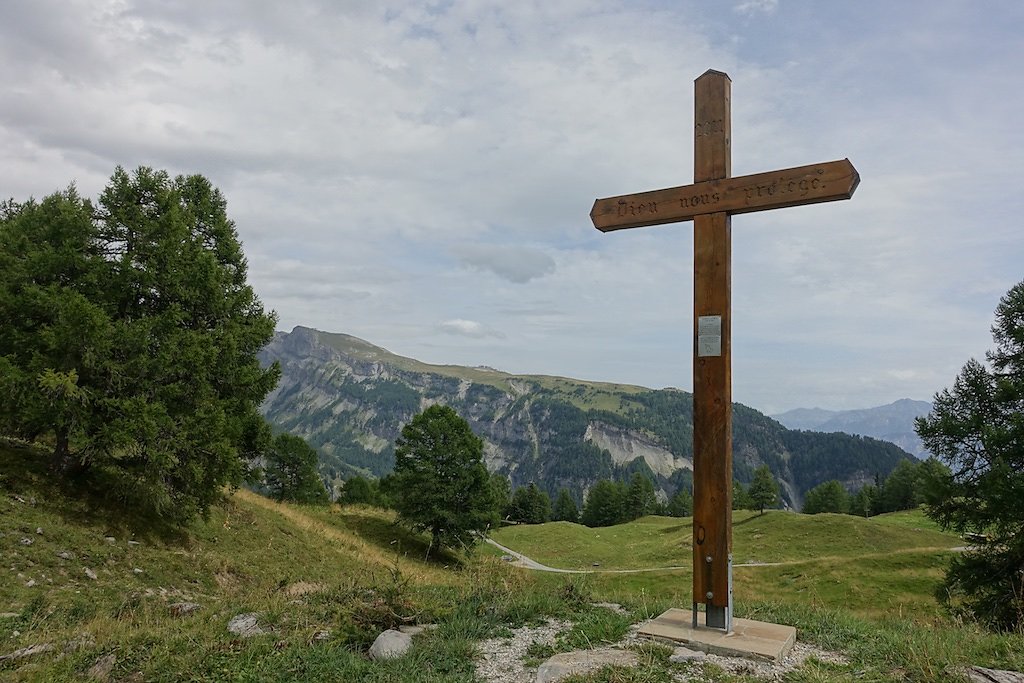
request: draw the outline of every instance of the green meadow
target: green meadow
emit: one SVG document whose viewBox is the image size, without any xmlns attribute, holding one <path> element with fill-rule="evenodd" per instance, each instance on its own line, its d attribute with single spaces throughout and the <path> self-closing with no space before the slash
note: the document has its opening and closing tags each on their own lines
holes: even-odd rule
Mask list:
<svg viewBox="0 0 1024 683">
<path fill-rule="evenodd" d="M 618 641 L 632 624 L 689 602 L 689 520 L 650 517 L 617 527 L 593 529 L 562 523 L 506 528 L 494 534 L 497 541 L 548 565 L 602 572 L 572 575 L 528 571 L 511 566 L 485 545 L 469 556 L 450 554 L 425 560 L 426 540 L 397 527 L 392 512 L 363 507 L 302 507 L 276 503 L 246 491 L 236 491 L 205 520 L 179 532 L 160 531 L 127 510 L 112 509 L 97 492 L 67 492 L 49 480 L 40 453 L 16 443 L 0 444 L 0 658 L 39 645 L 36 654 L 0 660 L 0 681 L 83 681 L 96 662 L 113 657 L 106 681 L 451 681 L 478 682 L 474 666 L 480 642 L 555 616 L 571 623 L 552 645 L 530 647 L 527 664 L 535 664 L 553 652 Z M 989 634 L 946 613 L 934 595 L 944 566 L 960 539 L 937 530 L 918 511 L 867 519 L 774 512 L 735 515 L 736 564 L 765 563 L 735 568 L 737 615 L 796 625 L 799 640 L 843 654 L 846 664 L 811 661 L 786 674 L 785 681 L 956 681 L 955 669 L 969 664 L 1024 670 L 1024 636 Z M 669 662 L 666 645 L 641 646 L 641 665 L 634 670 L 608 669 L 569 682 L 667 682 L 686 673 L 705 681 L 753 682 L 758 678 Z M 417 639 L 411 654 L 384 663 L 368 659 L 367 648 L 382 629 L 417 623 L 438 625 Z M 226 630 L 232 616 L 256 612 L 263 633 L 246 639 Z M 619 602 L 627 612 L 622 616 L 590 604 L 601 601 Z M 175 613 L 183 602 L 199 605 L 191 614 Z M 638 573 L 606 573 L 603 570 L 649 569 Z"/>
</svg>

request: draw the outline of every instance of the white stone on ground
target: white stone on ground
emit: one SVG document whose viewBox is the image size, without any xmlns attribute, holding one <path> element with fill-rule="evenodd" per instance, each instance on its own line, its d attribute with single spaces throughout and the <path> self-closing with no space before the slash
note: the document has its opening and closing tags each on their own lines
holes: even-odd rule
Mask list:
<svg viewBox="0 0 1024 683">
<path fill-rule="evenodd" d="M 370 658 L 376 660 L 390 659 L 400 657 L 406 653 L 412 647 L 412 635 L 396 630 L 390 629 L 380 634 L 375 640 L 370 648 L 369 653 Z"/>
<path fill-rule="evenodd" d="M 227 628 L 228 631 L 243 638 L 246 638 L 266 633 L 258 624 L 259 613 L 245 613 L 233 617 L 229 622 Z"/>
<path fill-rule="evenodd" d="M 680 663 L 689 661 L 702 659 L 706 657 L 706 653 L 689 649 L 684 647 L 676 647 L 673 652 L 673 654 L 669 657 L 669 661 L 673 663 Z"/>
</svg>

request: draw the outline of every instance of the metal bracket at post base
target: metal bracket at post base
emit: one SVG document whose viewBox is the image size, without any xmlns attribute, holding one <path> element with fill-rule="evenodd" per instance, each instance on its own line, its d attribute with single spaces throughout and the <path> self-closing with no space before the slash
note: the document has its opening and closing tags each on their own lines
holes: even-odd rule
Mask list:
<svg viewBox="0 0 1024 683">
<path fill-rule="evenodd" d="M 705 604 L 705 627 L 722 630 L 728 633 L 732 631 L 733 607 L 733 586 L 732 555 L 728 556 L 728 597 L 726 606 L 716 606 L 709 604 Z M 695 630 L 698 626 L 698 601 L 693 601 L 692 606 L 692 625 Z M 708 598 L 712 597 L 709 592 Z"/>
</svg>

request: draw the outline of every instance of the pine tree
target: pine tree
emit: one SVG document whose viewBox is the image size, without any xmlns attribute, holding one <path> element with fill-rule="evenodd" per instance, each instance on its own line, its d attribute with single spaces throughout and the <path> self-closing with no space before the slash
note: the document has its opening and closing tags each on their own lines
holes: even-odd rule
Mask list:
<svg viewBox="0 0 1024 683">
<path fill-rule="evenodd" d="M 653 513 L 657 505 L 657 500 L 653 483 L 650 478 L 641 473 L 637 472 L 632 477 L 623 502 L 623 515 L 626 520 L 632 520 Z"/>
<path fill-rule="evenodd" d="M 551 517 L 551 505 L 549 496 L 535 485 L 532 481 L 528 486 L 517 488 L 512 497 L 509 518 L 514 521 L 529 524 L 538 524 L 550 521 Z"/>
<path fill-rule="evenodd" d="M 163 522 L 184 523 L 219 499 L 225 486 L 239 486 L 270 444 L 270 431 L 257 408 L 278 379 L 277 367 L 261 368 L 255 355 L 273 335 L 275 317 L 267 313 L 246 280 L 247 266 L 223 197 L 203 176 L 170 176 L 144 167 L 130 175 L 118 167 L 95 207 L 71 189 L 38 202 L 6 203 L 0 214 L 0 355 L 0 389 L 7 398 L 0 408 L 0 428 L 26 438 L 53 436 L 52 470 L 61 478 L 104 491 L 108 500 L 120 501 L 138 514 L 157 517 Z"/>
<path fill-rule="evenodd" d="M 685 489 L 681 489 L 669 502 L 667 510 L 669 515 L 673 517 L 687 517 L 693 515 L 693 498 L 691 493 Z"/>
<path fill-rule="evenodd" d="M 505 518 L 511 514 L 511 484 L 507 476 L 497 473 L 491 473 L 489 482 L 496 509 L 500 517 Z"/>
<path fill-rule="evenodd" d="M 861 487 L 857 492 L 850 500 L 849 513 L 858 516 L 869 517 L 873 514 L 877 504 L 878 490 L 873 484 L 868 484 Z"/>
<path fill-rule="evenodd" d="M 748 494 L 754 506 L 763 514 L 766 507 L 774 507 L 778 504 L 779 496 L 779 487 L 767 465 L 762 465 L 755 469 L 753 480 L 748 490 Z"/>
<path fill-rule="evenodd" d="M 579 513 L 576 503 L 571 494 L 566 488 L 561 488 L 558 494 L 554 507 L 552 518 L 555 521 L 567 521 L 575 523 L 579 521 Z"/>
<path fill-rule="evenodd" d="M 748 489 L 735 479 L 733 481 L 732 510 L 752 510 L 757 509 L 754 502 L 749 493 Z"/>
<path fill-rule="evenodd" d="M 265 482 L 272 496 L 279 501 L 289 501 L 307 504 L 324 504 L 328 502 L 327 492 L 317 470 L 318 456 L 316 450 L 309 446 L 304 439 L 285 433 L 281 433 L 275 437 L 266 457 Z"/>
<path fill-rule="evenodd" d="M 431 534 L 431 548 L 470 548 L 478 542 L 480 535 L 497 522 L 497 514 L 488 473 L 483 463 L 483 442 L 471 431 L 469 424 L 450 407 L 436 404 L 415 416 L 410 423 L 404 426 L 396 443 L 394 472 L 388 479 L 388 489 L 400 520 L 416 531 L 425 531 Z"/>
<path fill-rule="evenodd" d="M 917 431 L 927 449 L 950 468 L 945 471 L 930 464 L 924 471 L 924 492 L 927 514 L 948 530 L 987 535 L 992 541 L 954 557 L 946 574 L 945 587 L 952 603 L 968 612 L 987 625 L 1000 631 L 1024 628 L 1024 281 L 1010 289 L 997 306 L 992 334 L 995 346 L 987 355 L 989 367 L 973 359 L 965 365 L 951 387 L 936 394 L 930 415 L 917 420 Z"/>
<path fill-rule="evenodd" d="M 581 516 L 582 523 L 589 527 L 612 526 L 625 520 L 623 510 L 626 491 L 623 485 L 607 480 L 599 480 L 588 492 Z"/>
<path fill-rule="evenodd" d="M 349 478 L 345 482 L 338 498 L 339 503 L 345 505 L 363 504 L 366 505 L 379 505 L 379 496 L 374 484 L 364 477 L 358 475 Z"/>
<path fill-rule="evenodd" d="M 813 488 L 805 494 L 804 504 L 802 512 L 806 514 L 833 513 L 847 513 L 849 509 L 849 501 L 847 492 L 838 480 L 830 480 Z"/>
</svg>

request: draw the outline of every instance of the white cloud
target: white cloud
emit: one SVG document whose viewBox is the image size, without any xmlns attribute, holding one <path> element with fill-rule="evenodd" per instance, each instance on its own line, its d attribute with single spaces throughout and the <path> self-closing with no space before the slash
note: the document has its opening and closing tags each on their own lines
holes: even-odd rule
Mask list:
<svg viewBox="0 0 1024 683">
<path fill-rule="evenodd" d="M 441 322 L 438 326 L 444 333 L 474 338 L 488 338 L 486 337 L 501 338 L 504 336 L 499 332 L 488 328 L 476 321 L 461 319 L 452 319 Z"/>
<path fill-rule="evenodd" d="M 769 14 L 775 12 L 778 8 L 779 0 L 745 0 L 733 7 L 734 12 L 744 15 L 753 15 L 761 13 Z"/>
</svg>

